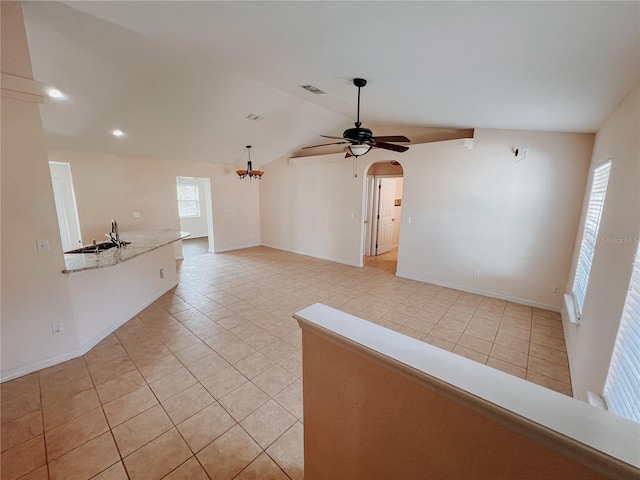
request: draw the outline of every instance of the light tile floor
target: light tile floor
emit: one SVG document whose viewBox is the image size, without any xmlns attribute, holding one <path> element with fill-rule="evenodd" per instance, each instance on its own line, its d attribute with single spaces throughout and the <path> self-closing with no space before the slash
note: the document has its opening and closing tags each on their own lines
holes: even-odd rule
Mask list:
<svg viewBox="0 0 640 480">
<path fill-rule="evenodd" d="M 291 313 L 316 302 L 321 302 L 568 395 L 571 389 L 561 322 L 556 313 L 395 277 L 396 252 L 368 259 L 362 269 L 262 247 L 212 255 L 201 240 L 185 241 L 185 260 L 178 263 L 180 285 L 124 325 L 84 356 L 3 384 L 1 388 L 1 479 L 197 479 L 301 479 L 303 475 L 303 442 L 301 360 L 301 333 Z"/>
</svg>

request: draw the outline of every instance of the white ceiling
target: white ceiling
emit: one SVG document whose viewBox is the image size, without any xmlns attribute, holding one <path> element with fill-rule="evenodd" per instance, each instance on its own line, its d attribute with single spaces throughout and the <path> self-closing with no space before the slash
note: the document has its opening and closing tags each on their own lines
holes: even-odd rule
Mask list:
<svg viewBox="0 0 640 480">
<path fill-rule="evenodd" d="M 225 163 L 243 163 L 246 159 L 245 145 L 253 143 L 252 159 L 258 165 L 295 152 L 305 145 L 323 143 L 318 134 L 339 135 L 355 121 L 356 90 L 350 80 L 362 76 L 370 81 L 362 91 L 361 115 L 364 126 L 381 125 L 373 134 L 403 134 L 403 127 L 491 128 L 583 132 L 594 132 L 640 79 L 640 2 L 311 2 L 84 1 L 80 2 L 22 2 L 35 79 L 57 86 L 69 96 L 65 101 L 48 100 L 41 110 L 49 147 Z M 310 83 L 328 93 L 316 96 L 298 87 Z M 259 123 L 244 118 L 252 112 L 266 117 Z M 108 133 L 117 127 L 128 135 L 117 139 Z"/>
</svg>

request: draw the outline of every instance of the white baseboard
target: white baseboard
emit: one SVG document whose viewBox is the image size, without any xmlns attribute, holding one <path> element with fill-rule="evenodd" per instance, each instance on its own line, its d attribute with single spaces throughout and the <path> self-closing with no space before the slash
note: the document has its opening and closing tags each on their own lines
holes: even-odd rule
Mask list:
<svg viewBox="0 0 640 480">
<path fill-rule="evenodd" d="M 396 276 L 409 279 L 423 282 L 470 293 L 486 296 L 524 305 L 557 312 L 561 312 L 561 307 L 556 306 L 517 297 L 504 295 L 493 292 L 475 289 L 469 287 L 422 277 L 404 274 L 400 272 L 396 272 Z"/>
<path fill-rule="evenodd" d="M 266 243 L 262 243 L 262 246 L 275 249 L 303 255 L 325 260 L 356 267 L 362 267 L 362 264 L 357 263 L 335 258 L 322 255 L 311 252 L 300 250 L 295 249 L 291 249 L 284 247 Z"/>
<path fill-rule="evenodd" d="M 216 248 L 214 253 L 221 253 L 229 251 L 238 250 L 242 249 L 255 247 L 260 246 L 260 243 L 257 243 L 253 244 L 249 244 L 236 246 L 228 247 L 220 249 Z"/>
<path fill-rule="evenodd" d="M 1 383 L 65 362 L 84 355 L 99 343 L 154 302 L 163 295 L 180 283 L 176 280 L 131 311 L 113 323 L 100 333 L 80 347 L 70 352 L 45 359 L 41 359 L 2 374 L 0 381 Z"/>
</svg>

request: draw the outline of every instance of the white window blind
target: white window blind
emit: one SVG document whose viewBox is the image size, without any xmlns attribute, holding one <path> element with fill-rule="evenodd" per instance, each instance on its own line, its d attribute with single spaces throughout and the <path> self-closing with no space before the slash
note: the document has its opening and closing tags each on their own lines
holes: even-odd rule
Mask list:
<svg viewBox="0 0 640 480">
<path fill-rule="evenodd" d="M 632 276 L 617 337 L 604 391 L 604 397 L 610 411 L 618 415 L 640 422 L 640 248 L 635 259 Z"/>
<path fill-rule="evenodd" d="M 199 192 L 198 185 L 192 184 L 179 184 L 177 187 L 178 204 L 179 210 L 179 215 L 181 218 L 188 217 L 200 217 Z"/>
<path fill-rule="evenodd" d="M 583 234 L 577 265 L 573 288 L 573 293 L 576 305 L 578 319 L 582 312 L 596 243 L 599 225 L 606 193 L 611 163 L 608 162 L 594 169 L 590 196 L 588 204 Z"/>
</svg>

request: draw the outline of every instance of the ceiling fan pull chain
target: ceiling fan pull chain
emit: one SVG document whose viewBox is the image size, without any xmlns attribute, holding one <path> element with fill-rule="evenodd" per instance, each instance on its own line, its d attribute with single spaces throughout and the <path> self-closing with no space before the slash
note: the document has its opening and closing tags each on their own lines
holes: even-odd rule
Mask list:
<svg viewBox="0 0 640 480">
<path fill-rule="evenodd" d="M 357 178 L 357 158 L 355 155 L 353 158 L 353 170 L 354 178 Z"/>
</svg>

